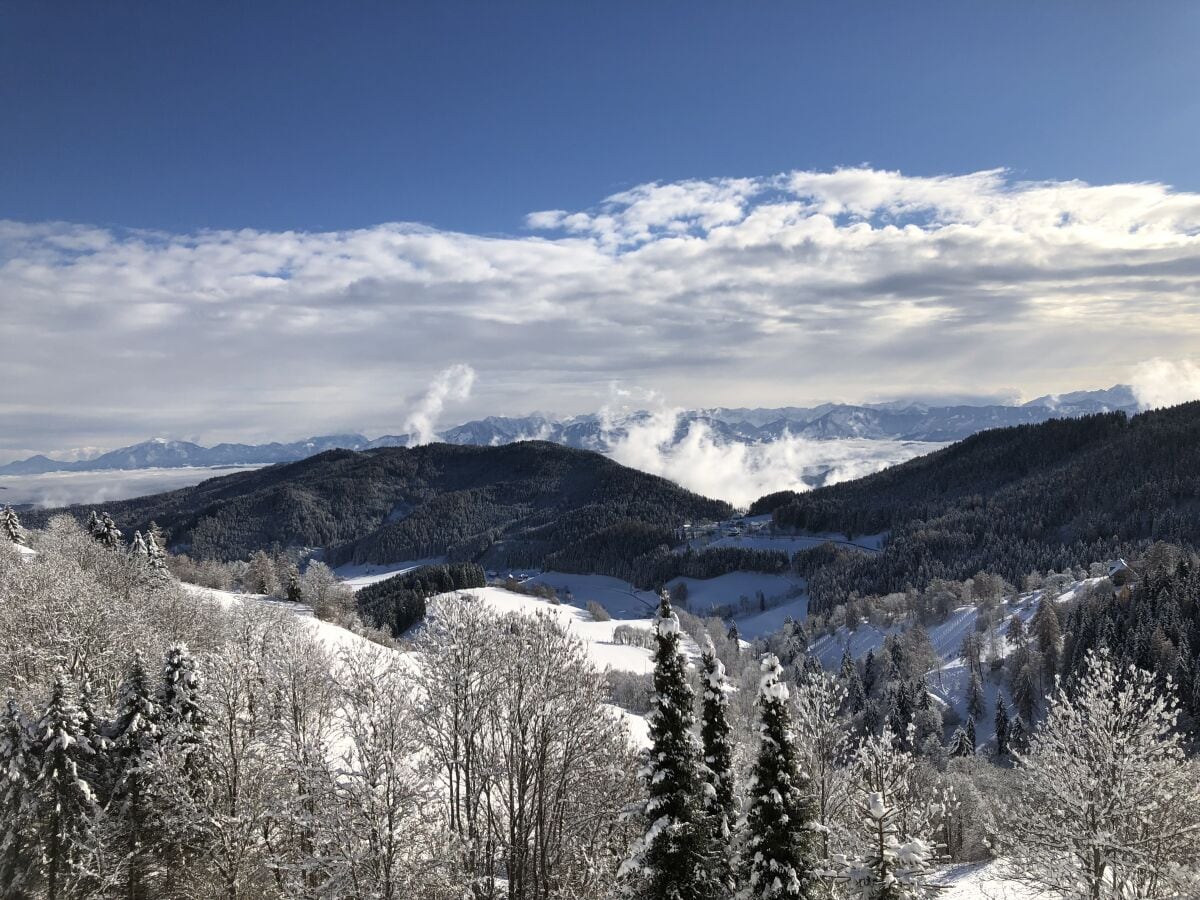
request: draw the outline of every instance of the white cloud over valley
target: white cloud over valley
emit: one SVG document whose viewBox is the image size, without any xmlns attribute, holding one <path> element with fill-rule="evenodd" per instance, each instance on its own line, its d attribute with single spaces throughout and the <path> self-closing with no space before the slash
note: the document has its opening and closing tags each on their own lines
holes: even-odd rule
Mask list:
<svg viewBox="0 0 1200 900">
<path fill-rule="evenodd" d="M 63 223 L 0 222 L 0 302 L 2 454 L 74 446 L 106 446 L 155 434 L 204 440 L 288 438 L 352 427 L 378 434 L 436 419 L 438 397 L 412 401 L 455 360 L 469 360 L 475 387 L 460 368 L 440 396 L 467 416 L 544 408 L 570 413 L 598 407 L 614 379 L 655 389 L 679 404 L 756 406 L 917 394 L 1019 390 L 1027 395 L 1107 385 L 1141 371 L 1147 404 L 1161 402 L 1164 377 L 1138 365 L 1155 358 L 1183 368 L 1184 393 L 1197 391 L 1193 358 L 1200 339 L 1200 196 L 1156 184 L 1026 183 L 999 171 L 930 178 L 861 168 L 637 186 L 585 210 L 533 212 L 517 236 L 482 236 L 398 223 L 337 232 L 208 231 L 172 234 Z"/>
</svg>

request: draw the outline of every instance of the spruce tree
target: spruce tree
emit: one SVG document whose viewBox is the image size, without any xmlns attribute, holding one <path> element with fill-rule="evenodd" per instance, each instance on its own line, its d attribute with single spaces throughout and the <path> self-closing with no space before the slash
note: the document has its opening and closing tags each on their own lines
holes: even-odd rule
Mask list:
<svg viewBox="0 0 1200 900">
<path fill-rule="evenodd" d="M 807 779 L 799 769 L 788 704 L 789 692 L 782 680 L 782 669 L 777 658 L 769 653 L 762 661 L 758 705 L 760 713 L 760 744 L 749 787 L 749 804 L 745 824 L 746 838 L 744 882 L 746 897 L 766 899 L 815 897 L 818 887 L 817 867 L 820 853 L 816 832 L 810 827 L 816 819 L 815 807 L 808 793 Z"/>
<path fill-rule="evenodd" d="M 865 694 L 862 680 L 858 672 L 858 668 L 846 649 L 843 653 L 840 671 L 840 676 L 846 691 L 848 711 L 852 714 L 857 714 L 865 708 Z"/>
<path fill-rule="evenodd" d="M 29 816 L 33 789 L 37 773 L 29 725 L 14 698 L 10 696 L 0 717 L 0 899 L 11 900 L 28 897 L 33 863 L 33 856 L 28 842 Z"/>
<path fill-rule="evenodd" d="M 911 745 L 912 735 L 911 727 L 914 721 L 914 710 L 908 686 L 901 682 L 896 693 L 895 703 L 888 720 L 888 728 L 896 735 L 901 750 L 910 751 L 914 749 Z"/>
<path fill-rule="evenodd" d="M 976 670 L 972 669 L 970 673 L 967 690 L 966 709 L 970 718 L 979 718 L 985 713 L 985 697 L 980 679 Z"/>
<path fill-rule="evenodd" d="M 99 517 L 99 530 L 96 536 L 101 544 L 110 550 L 114 550 L 121 545 L 123 536 L 121 531 L 117 527 L 113 519 L 105 512 Z"/>
<path fill-rule="evenodd" d="M 711 637 L 707 636 L 701 659 L 702 710 L 701 721 L 701 736 L 704 767 L 704 806 L 709 820 L 707 828 L 711 843 L 710 855 L 713 859 L 713 874 L 719 886 L 721 895 L 732 895 L 736 887 L 732 857 L 732 831 L 737 819 L 737 803 L 735 793 L 733 758 L 734 753 L 728 718 L 728 688 L 724 665 L 717 656 Z"/>
<path fill-rule="evenodd" d="M 634 847 L 633 855 L 622 865 L 620 875 L 626 881 L 626 895 L 647 900 L 710 900 L 716 893 L 714 880 L 710 874 L 709 842 L 703 805 L 699 747 L 693 732 L 695 721 L 694 694 L 687 678 L 686 663 L 680 649 L 681 628 L 666 591 L 662 592 L 654 632 L 655 647 L 654 702 L 649 718 L 650 747 L 648 764 L 642 772 L 649 797 L 643 810 L 648 829 Z"/>
<path fill-rule="evenodd" d="M 974 754 L 974 746 L 964 728 L 961 726 L 955 729 L 947 749 L 950 756 L 955 757 L 966 757 Z"/>
<path fill-rule="evenodd" d="M 102 538 L 104 531 L 103 525 L 95 510 L 90 510 L 87 522 L 86 527 L 90 535 L 99 542 Z"/>
<path fill-rule="evenodd" d="M 166 554 L 161 543 L 161 539 L 153 528 L 147 532 L 145 541 L 149 566 L 152 573 L 162 576 L 170 576 L 170 571 L 167 563 Z"/>
<path fill-rule="evenodd" d="M 155 766 L 161 730 L 161 713 L 140 652 L 135 655 L 119 691 L 116 711 L 111 733 L 111 751 L 116 769 L 116 779 L 108 809 L 110 819 L 120 832 L 115 837 L 125 850 L 124 895 L 131 900 L 149 896 L 149 881 L 154 874 L 151 870 L 155 843 L 161 837 L 153 827 L 156 815 Z"/>
<path fill-rule="evenodd" d="M 977 740 L 977 736 L 976 725 L 974 717 L 968 717 L 965 733 L 970 752 L 973 756 L 978 745 Z"/>
<path fill-rule="evenodd" d="M 29 835 L 37 844 L 37 862 L 47 900 L 76 895 L 74 885 L 85 849 L 91 843 L 96 809 L 96 796 L 87 776 L 94 752 L 83 731 L 84 722 L 73 691 L 64 675 L 55 676 L 49 702 L 34 730 L 33 744 L 37 773 L 32 801 Z"/>
<path fill-rule="evenodd" d="M 135 531 L 131 547 L 131 553 L 137 557 L 144 561 L 148 561 L 149 557 L 147 546 L 143 539 L 140 531 Z"/>
<path fill-rule="evenodd" d="M 0 512 L 0 530 L 12 543 L 24 546 L 26 543 L 25 534 L 16 511 L 6 504 Z"/>
<path fill-rule="evenodd" d="M 1008 755 L 1009 749 L 1009 737 L 1010 721 L 1006 705 L 1002 697 L 997 697 L 996 710 L 994 721 L 998 756 L 1003 757 Z"/>
</svg>

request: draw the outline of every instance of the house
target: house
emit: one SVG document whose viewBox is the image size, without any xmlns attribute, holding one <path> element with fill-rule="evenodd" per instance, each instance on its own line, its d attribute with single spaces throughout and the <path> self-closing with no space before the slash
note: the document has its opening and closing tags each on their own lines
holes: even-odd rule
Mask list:
<svg viewBox="0 0 1200 900">
<path fill-rule="evenodd" d="M 1125 600 L 1129 599 L 1133 587 L 1136 582 L 1136 572 L 1122 559 L 1118 559 L 1109 564 L 1108 576 L 1114 588 L 1114 592 L 1119 599 Z"/>
</svg>

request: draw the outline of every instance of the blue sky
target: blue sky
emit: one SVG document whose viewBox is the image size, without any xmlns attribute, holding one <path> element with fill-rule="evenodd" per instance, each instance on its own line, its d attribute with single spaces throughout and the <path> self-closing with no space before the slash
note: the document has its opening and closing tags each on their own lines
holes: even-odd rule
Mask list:
<svg viewBox="0 0 1200 900">
<path fill-rule="evenodd" d="M 324 432 L 397 433 L 446 371 L 474 373 L 449 391 L 442 424 L 490 413 L 587 412 L 615 402 L 657 406 L 765 406 L 967 395 L 1009 399 L 1135 381 L 1155 402 L 1200 394 L 1200 4 L 1171 3 L 462 2 L 0 3 L 0 421 L 0 459 L 40 451 L 113 446 L 154 435 L 207 441 L 291 439 Z"/>
<path fill-rule="evenodd" d="M 532 209 L 586 207 L 600 198 L 640 183 L 867 164 L 918 176 L 1006 167 L 1022 178 L 1165 182 L 1187 190 L 1200 188 L 1196 151 L 1200 142 L 1200 7 L 1195 3 L 1035 2 L 975 3 L 645 2 L 291 3 L 5 3 L 0 6 L 0 172 L 0 216 L 24 221 L 57 220 L 187 231 L 205 227 L 327 230 L 404 220 L 475 232 L 514 232 Z"/>
</svg>

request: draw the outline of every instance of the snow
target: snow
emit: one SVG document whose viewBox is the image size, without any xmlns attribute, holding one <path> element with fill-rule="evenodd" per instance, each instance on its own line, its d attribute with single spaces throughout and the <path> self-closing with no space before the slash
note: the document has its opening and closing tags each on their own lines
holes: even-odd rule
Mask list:
<svg viewBox="0 0 1200 900">
<path fill-rule="evenodd" d="M 482 588 L 460 592 L 477 596 L 497 610 L 532 615 L 543 612 L 553 615 L 582 640 L 589 655 L 599 667 L 642 673 L 654 670 L 649 650 L 612 643 L 612 631 L 618 624 L 627 624 L 650 629 L 654 621 L 648 618 L 637 622 L 597 622 L 588 613 L 570 606 L 557 606 L 546 601 L 494 588 Z M 308 606 L 276 600 L 264 595 L 244 594 L 181 583 L 184 590 L 193 595 L 216 603 L 228 609 L 245 602 L 292 613 L 334 654 L 346 649 L 379 646 L 337 625 L 315 618 Z M 643 717 L 613 706 L 627 721 L 631 743 L 638 748 L 649 746 L 649 725 Z M 419 666 L 419 653 L 395 651 L 407 665 Z M 694 642 L 684 636 L 683 647 L 691 656 L 698 656 L 699 651 Z M 430 601 L 435 603 L 455 595 L 439 595 Z"/>
<path fill-rule="evenodd" d="M 637 619 L 651 617 L 659 604 L 656 592 L 636 589 L 628 582 L 617 578 L 600 575 L 584 575 L 546 571 L 525 579 L 521 584 L 529 586 L 541 584 L 553 587 L 564 597 L 569 592 L 573 604 L 583 607 L 589 600 L 597 602 L 612 616 L 619 619 Z"/>
<path fill-rule="evenodd" d="M 931 881 L 947 886 L 947 890 L 938 895 L 939 900 L 1052 900 L 1052 895 L 1005 878 L 1001 861 L 996 860 L 987 862 L 952 865 L 937 871 Z"/>
<path fill-rule="evenodd" d="M 446 558 L 442 556 L 415 560 L 411 560 L 384 565 L 370 564 L 347 564 L 333 570 L 334 574 L 341 579 L 352 589 L 356 591 L 366 586 L 424 566 L 445 563 Z"/>
<path fill-rule="evenodd" d="M 687 602 L 681 606 L 696 615 L 704 615 L 714 607 L 731 606 L 736 610 L 742 596 L 752 601 L 760 590 L 766 598 L 769 605 L 803 591 L 805 585 L 803 579 L 778 575 L 746 571 L 737 571 L 709 579 L 677 578 L 667 583 L 668 588 L 673 588 L 682 583 L 687 585 Z"/>
<path fill-rule="evenodd" d="M 582 641 L 589 656 L 598 667 L 641 674 L 651 673 L 653 669 L 652 652 L 646 648 L 614 643 L 614 630 L 622 625 L 651 630 L 657 620 L 651 618 L 598 621 L 586 611 L 570 604 L 556 604 L 541 598 L 510 592 L 501 588 L 488 587 L 471 589 L 459 592 L 480 598 L 497 611 L 529 615 L 545 614 L 553 617 Z M 683 635 L 680 648 L 692 662 L 700 657 L 700 648 L 688 635 Z M 432 598 L 431 603 L 435 603 L 456 596 L 452 594 Z"/>
</svg>

